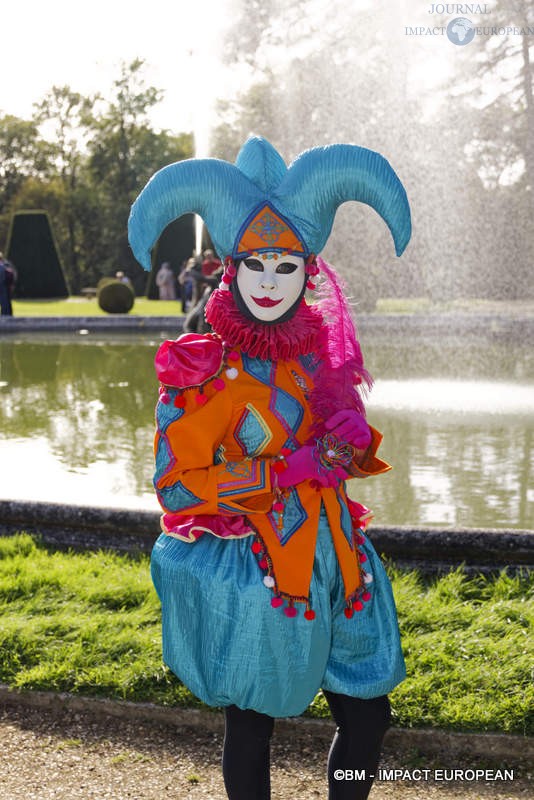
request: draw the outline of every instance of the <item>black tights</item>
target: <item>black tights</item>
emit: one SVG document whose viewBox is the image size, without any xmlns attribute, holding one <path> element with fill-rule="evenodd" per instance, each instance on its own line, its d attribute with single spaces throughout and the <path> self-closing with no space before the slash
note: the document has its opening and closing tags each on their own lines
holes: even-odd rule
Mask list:
<svg viewBox="0 0 534 800">
<path fill-rule="evenodd" d="M 324 692 L 337 728 L 328 757 L 329 800 L 367 800 L 379 760 L 381 744 L 390 722 L 390 708 L 387 696 L 364 700 L 330 692 Z M 274 725 L 274 718 L 251 710 L 241 710 L 235 706 L 225 708 L 226 727 L 223 751 L 223 775 L 229 800 L 270 800 L 270 740 Z M 338 770 L 351 771 L 345 779 L 336 780 L 334 776 Z M 353 779 L 350 775 L 363 770 L 367 773 L 364 780 Z"/>
<path fill-rule="evenodd" d="M 242 710 L 235 706 L 225 707 L 225 734 L 222 763 L 224 781 L 229 800 L 270 800 L 270 739 L 274 725 L 274 718 L 251 710 Z"/>
</svg>

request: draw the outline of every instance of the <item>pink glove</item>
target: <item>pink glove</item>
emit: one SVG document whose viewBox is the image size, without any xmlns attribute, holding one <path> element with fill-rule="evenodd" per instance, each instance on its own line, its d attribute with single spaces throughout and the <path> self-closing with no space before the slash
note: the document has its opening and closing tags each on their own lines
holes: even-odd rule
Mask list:
<svg viewBox="0 0 534 800">
<path fill-rule="evenodd" d="M 362 414 L 354 410 L 346 409 L 336 413 L 326 421 L 325 426 L 327 430 L 339 439 L 348 443 L 361 450 L 366 450 L 372 440 L 370 428 Z"/>
<path fill-rule="evenodd" d="M 296 485 L 308 479 L 317 481 L 322 487 L 335 486 L 348 474 L 343 470 L 333 470 L 327 473 L 322 469 L 315 455 L 316 446 L 304 445 L 286 457 L 287 467 L 280 472 L 271 467 L 271 477 L 272 483 L 276 483 L 276 476 L 279 488 L 284 488 Z"/>
</svg>

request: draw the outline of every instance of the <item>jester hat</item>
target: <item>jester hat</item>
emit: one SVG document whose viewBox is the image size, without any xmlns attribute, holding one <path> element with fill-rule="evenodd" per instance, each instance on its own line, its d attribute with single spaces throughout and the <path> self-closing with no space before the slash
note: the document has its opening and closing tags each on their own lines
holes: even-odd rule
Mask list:
<svg viewBox="0 0 534 800">
<path fill-rule="evenodd" d="M 231 256 L 235 261 L 253 253 L 282 252 L 307 257 L 321 252 L 329 236 L 337 209 L 344 201 L 355 200 L 371 206 L 385 221 L 393 237 L 397 256 L 401 255 L 409 241 L 411 233 L 410 209 L 403 185 L 386 159 L 376 152 L 356 145 L 338 144 L 313 148 L 301 153 L 288 168 L 276 149 L 264 138 L 252 136 L 244 144 L 234 164 L 214 158 L 184 160 L 164 167 L 151 178 L 132 206 L 129 222 L 129 240 L 135 256 L 145 270 L 151 270 L 151 251 L 166 225 L 186 213 L 196 213 L 204 220 L 220 258 Z"/>
</svg>

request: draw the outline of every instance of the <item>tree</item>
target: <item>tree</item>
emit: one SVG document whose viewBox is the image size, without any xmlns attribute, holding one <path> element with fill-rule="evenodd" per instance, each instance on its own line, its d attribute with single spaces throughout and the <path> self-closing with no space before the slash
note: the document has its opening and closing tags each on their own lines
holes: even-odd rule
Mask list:
<svg viewBox="0 0 534 800">
<path fill-rule="evenodd" d="M 192 155 L 192 135 L 152 130 L 147 114 L 161 95 L 158 89 L 144 86 L 141 61 L 137 60 L 129 64 L 123 64 L 110 96 L 106 101 L 101 97 L 86 98 L 64 86 L 54 86 L 35 106 L 34 119 L 30 122 L 10 117 L 0 129 L 0 233 L 6 232 L 12 213 L 19 209 L 45 209 L 50 215 L 71 289 L 76 294 L 83 286 L 95 285 L 102 276 L 111 274 L 120 268 L 127 269 L 139 292 L 144 289 L 145 275 L 134 260 L 127 243 L 127 221 L 131 203 L 150 176 L 163 165 Z"/>
<path fill-rule="evenodd" d="M 465 152 L 478 177 L 478 185 L 468 184 L 472 204 L 479 209 L 478 221 L 487 234 L 478 255 L 478 264 L 473 266 L 473 289 L 477 296 L 515 299 L 534 296 L 532 265 L 534 261 L 534 117 L 533 66 L 534 48 L 531 36 L 505 33 L 508 28 L 526 31 L 534 27 L 534 7 L 525 0 L 513 0 L 504 6 L 492 8 L 489 25 L 485 23 L 482 35 L 476 36 L 457 60 L 458 70 L 451 81 L 450 91 L 463 106 L 465 115 L 472 123 L 465 137 Z M 469 74 L 465 69 L 468 58 Z M 501 32 L 492 34 L 492 28 Z"/>
<path fill-rule="evenodd" d="M 81 140 L 83 132 L 83 118 L 88 108 L 88 100 L 66 86 L 53 86 L 41 101 L 35 104 L 34 122 L 38 125 L 47 126 L 52 137 L 49 147 L 62 189 L 59 213 L 66 231 L 64 239 L 64 255 L 66 269 L 73 293 L 78 293 L 81 288 L 81 280 L 78 243 L 82 221 L 80 213 L 79 180 L 80 166 L 82 162 L 81 147 Z"/>
<path fill-rule="evenodd" d="M 490 83 L 494 88 L 494 97 L 484 105 L 484 110 L 500 107 L 507 115 L 506 122 L 493 131 L 493 136 L 486 149 L 487 135 L 477 141 L 480 154 L 488 156 L 490 161 L 497 165 L 489 151 L 493 142 L 499 143 L 498 153 L 504 148 L 509 153 L 505 164 L 501 163 L 501 173 L 516 160 L 523 159 L 526 185 L 534 189 L 534 98 L 533 83 L 534 65 L 533 60 L 534 46 L 526 31 L 534 27 L 534 7 L 525 0 L 513 0 L 504 7 L 492 8 L 491 25 L 500 29 L 512 27 L 524 30 L 524 35 L 502 35 L 496 36 L 484 35 L 475 38 L 478 66 L 471 94 L 475 100 L 483 101 L 483 96 Z M 534 197 L 530 191 L 530 199 L 534 204 Z"/>
<path fill-rule="evenodd" d="M 146 87 L 142 74 L 143 61 L 137 59 L 129 64 L 122 64 L 119 78 L 114 82 L 111 98 L 106 101 L 96 97 L 94 110 L 84 118 L 90 137 L 88 143 L 88 171 L 92 188 L 99 202 L 101 226 L 99 234 L 107 247 L 106 270 L 123 269 L 131 276 L 137 291 L 143 290 L 144 274 L 134 258 L 127 241 L 127 220 L 133 200 L 154 171 L 171 162 L 192 156 L 192 138 L 190 134 L 173 135 L 167 131 L 155 132 L 148 122 L 148 112 L 161 98 L 161 92 L 153 87 Z"/>
<path fill-rule="evenodd" d="M 0 116 L 0 237 L 5 240 L 9 223 L 10 209 L 15 196 L 28 178 L 36 179 L 49 173 L 50 167 L 50 149 L 48 145 L 41 137 L 35 122 L 21 119 L 11 115 Z"/>
</svg>

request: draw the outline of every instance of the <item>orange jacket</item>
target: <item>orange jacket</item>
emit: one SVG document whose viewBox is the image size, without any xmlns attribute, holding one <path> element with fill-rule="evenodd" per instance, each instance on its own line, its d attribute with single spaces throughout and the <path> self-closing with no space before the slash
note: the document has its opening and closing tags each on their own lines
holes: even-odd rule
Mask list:
<svg viewBox="0 0 534 800">
<path fill-rule="evenodd" d="M 277 594 L 302 601 L 308 600 L 321 504 L 325 507 L 348 601 L 362 584 L 355 542 L 347 529 L 347 500 L 343 483 L 337 488 L 315 489 L 307 479 L 292 489 L 286 504 L 283 530 L 276 529 L 270 473 L 271 461 L 284 447 L 294 449 L 310 439 L 312 420 L 308 400 L 313 384 L 313 375 L 305 359 L 274 362 L 251 358 L 237 349 L 232 353 L 233 361 L 225 360 L 221 348 L 221 364 L 200 386 L 167 386 L 157 408 L 158 428 L 155 439 L 156 472 L 154 483 L 161 506 L 171 517 L 198 515 L 245 515 L 267 551 Z M 372 428 L 373 441 L 359 464 L 353 464 L 353 475 L 362 477 L 387 471 L 391 467 L 375 455 L 382 436 Z"/>
</svg>

